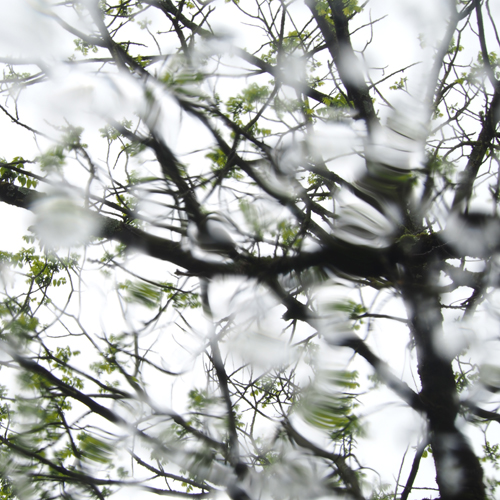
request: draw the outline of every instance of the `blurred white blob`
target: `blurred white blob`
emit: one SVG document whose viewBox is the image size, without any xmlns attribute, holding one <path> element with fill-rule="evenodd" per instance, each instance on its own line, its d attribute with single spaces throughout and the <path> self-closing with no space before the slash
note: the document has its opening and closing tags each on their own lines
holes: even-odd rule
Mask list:
<svg viewBox="0 0 500 500">
<path fill-rule="evenodd" d="M 318 252 L 323 248 L 319 242 L 306 235 L 303 240 L 301 246 L 301 250 L 302 252 L 306 252 L 313 253 Z"/>
<path fill-rule="evenodd" d="M 205 252 L 215 253 L 229 255 L 235 252 L 236 246 L 234 241 L 228 230 L 228 224 L 220 217 L 215 214 L 208 214 L 202 219 L 198 225 L 194 222 L 190 222 L 187 229 L 187 234 L 192 246 L 192 251 L 197 249 L 197 248 Z M 195 250 L 192 254 L 196 254 Z"/>
<path fill-rule="evenodd" d="M 275 149 L 276 155 L 276 162 L 281 173 L 288 175 L 295 175 L 298 167 L 305 164 L 307 152 L 307 144 L 301 140 L 294 140 L 291 144 L 281 145 L 279 148 Z"/>
<path fill-rule="evenodd" d="M 339 123 L 319 123 L 305 136 L 296 136 L 293 141 L 281 144 L 275 148 L 277 164 L 281 172 L 288 175 L 294 175 L 299 167 L 304 166 L 310 161 L 317 162 L 325 162 L 329 169 L 340 175 L 347 181 L 351 181 L 361 173 L 360 168 L 361 162 L 357 152 L 362 143 L 360 134 L 352 127 Z"/>
<path fill-rule="evenodd" d="M 484 214 L 474 213 L 463 215 L 456 213 L 452 213 L 449 217 L 443 235 L 446 241 L 455 247 L 458 252 L 465 256 L 478 257 L 487 257 L 500 248 L 500 220 Z"/>
<path fill-rule="evenodd" d="M 373 132 L 365 142 L 364 151 L 368 172 L 359 182 L 359 187 L 371 193 L 374 197 L 380 195 L 393 201 L 400 195 L 411 175 L 414 171 L 422 168 L 425 160 L 424 141 L 427 135 L 426 117 L 425 108 L 412 100 L 399 101 L 396 108 L 388 116 L 386 126 L 377 128 Z M 405 202 L 410 200 L 397 200 Z"/>
<path fill-rule="evenodd" d="M 441 479 L 444 492 L 451 497 L 461 491 L 463 482 L 464 472 L 458 463 L 457 457 L 460 452 L 463 445 L 454 435 L 441 434 L 436 436 L 436 440 L 439 440 L 444 450 L 444 456 L 442 460 L 441 471 Z"/>
<path fill-rule="evenodd" d="M 307 85 L 306 62 L 305 58 L 298 55 L 293 55 L 280 59 L 279 64 L 281 73 L 282 83 L 291 85 L 295 89 L 302 92 L 301 86 L 305 87 Z"/>
<path fill-rule="evenodd" d="M 353 183 L 357 190 L 363 193 L 363 202 L 352 203 L 351 200 L 345 201 L 346 193 L 338 199 L 339 207 L 334 236 L 350 243 L 378 248 L 390 245 L 407 206 L 413 202 L 413 188 L 416 178 L 416 172 L 421 169 L 424 161 L 424 142 L 427 132 L 424 120 L 426 116 L 422 106 L 412 100 L 401 101 L 388 117 L 386 126 L 375 127 L 372 133 L 365 139 L 362 151 L 366 164 L 364 171 Z"/>
<path fill-rule="evenodd" d="M 221 493 L 217 498 L 257 498 L 263 500 L 271 500 L 277 498 L 313 499 L 323 497 L 328 493 L 324 485 L 324 478 L 328 471 L 321 461 L 315 461 L 308 452 L 302 452 L 295 449 L 288 441 L 280 440 L 265 451 L 272 453 L 273 461 L 259 472 L 248 470 L 243 479 L 239 480 L 234 473 L 234 469 L 213 459 L 212 451 L 206 446 L 192 446 L 186 449 L 178 449 L 172 455 L 172 460 L 199 480 L 205 480 L 217 486 L 227 488 L 227 496 Z"/>
<path fill-rule="evenodd" d="M 353 322 L 339 315 L 331 315 L 327 317 L 323 316 L 315 322 L 315 325 L 320 332 L 322 336 L 330 346 L 338 346 L 343 344 L 347 340 L 352 339 L 357 337 L 356 333 L 353 330 Z"/>
<path fill-rule="evenodd" d="M 433 339 L 433 344 L 435 349 L 443 358 L 451 361 L 453 359 L 470 346 L 474 339 L 473 332 L 464 325 L 466 324 L 462 323 L 457 323 L 447 324 L 444 332 L 435 332 Z M 434 319 L 438 321 L 439 317 Z"/>
<path fill-rule="evenodd" d="M 281 330 L 279 329 L 280 319 L 275 310 L 279 303 L 273 294 L 256 284 L 246 284 L 240 290 L 233 295 L 229 305 L 229 311 L 226 310 L 226 314 L 234 314 L 235 327 L 234 332 L 227 340 L 227 347 L 232 354 L 241 359 L 242 362 L 251 364 L 253 367 L 268 370 L 274 367 L 278 367 L 291 362 L 297 354 L 296 350 L 292 350 L 286 341 L 280 337 Z M 218 302 L 220 294 L 216 296 L 212 293 L 210 302 Z"/>
<path fill-rule="evenodd" d="M 428 134 L 428 111 L 424 105 L 420 102 L 407 96 L 406 98 L 400 98 L 394 101 L 395 106 L 391 111 L 387 118 L 387 128 L 400 135 L 400 136 L 393 145 L 396 150 L 402 147 L 406 150 L 411 151 L 418 151 L 423 156 L 424 142 Z M 391 141 L 395 139 L 392 135 Z"/>
<path fill-rule="evenodd" d="M 500 367 L 490 363 L 485 363 L 480 366 L 480 382 L 487 388 L 492 391 L 496 392 L 500 392 Z"/>
<path fill-rule="evenodd" d="M 387 117 L 385 126 L 374 129 L 372 134 L 365 145 L 365 153 L 368 162 L 377 162 L 403 171 L 407 171 L 422 167 L 422 163 L 425 159 L 424 142 L 428 134 L 427 111 L 423 104 L 409 97 L 395 101 L 394 106 Z"/>
<path fill-rule="evenodd" d="M 356 302 L 349 298 L 352 287 L 349 282 L 346 286 L 331 284 L 331 281 L 329 285 L 319 285 L 315 291 L 318 308 L 318 315 L 314 324 L 321 336 L 325 339 L 327 343 L 333 346 L 341 345 L 347 339 L 351 339 L 357 336 L 353 329 L 354 323 L 350 313 L 354 311 Z"/>
<path fill-rule="evenodd" d="M 165 87 L 181 101 L 197 100 L 201 97 L 206 99 L 203 89 L 206 83 L 207 78 L 200 72 L 199 67 L 205 64 L 205 57 L 200 53 L 196 51 L 193 54 L 194 60 L 188 62 L 185 57 L 179 56 L 172 56 L 168 58 L 162 68 L 162 83 L 157 86 L 155 90 L 151 86 L 150 89 L 153 93 L 156 89 L 155 99 L 158 101 L 161 95 L 165 93 Z M 195 66 L 197 61 L 200 66 Z"/>
<path fill-rule="evenodd" d="M 66 194 L 49 196 L 45 199 L 37 202 L 32 208 L 36 215 L 35 230 L 37 234 L 41 239 L 44 245 L 51 247 L 67 247 L 84 244 L 90 241 L 91 237 L 97 234 L 99 227 L 99 223 L 97 219 L 89 210 L 85 210 Z"/>
<path fill-rule="evenodd" d="M 71 68 L 58 67 L 52 69 L 50 81 L 42 87 L 25 95 L 28 100 L 28 106 L 32 105 L 44 119 L 49 121 L 61 119 L 63 117 L 69 120 L 94 119 L 95 116 L 103 118 L 112 118 L 119 121 L 125 116 L 135 113 L 139 114 L 146 109 L 144 90 L 141 85 L 130 76 L 123 74 L 91 74 Z"/>
<path fill-rule="evenodd" d="M 291 352 L 288 345 L 282 340 L 261 332 L 249 329 L 241 332 L 228 341 L 228 346 L 231 352 L 240 355 L 244 362 L 249 363 L 253 366 L 261 367 L 265 369 L 281 366 L 291 361 Z"/>
<path fill-rule="evenodd" d="M 3 289 L 5 290 L 10 287 L 14 285 L 15 279 L 15 277 L 10 267 L 0 263 L 0 283 Z"/>
<path fill-rule="evenodd" d="M 361 144 L 361 136 L 355 128 L 341 123 L 323 123 L 319 122 L 315 127 L 313 132 L 307 135 L 308 152 L 314 161 L 316 161 L 322 158 L 327 161 L 333 158 L 342 157 L 356 152 Z"/>
<path fill-rule="evenodd" d="M 339 217 L 335 225 L 334 234 L 338 238 L 352 244 L 367 246 L 374 248 L 381 248 L 389 246 L 393 240 L 393 235 L 397 226 L 394 222 L 398 218 L 397 211 L 392 206 L 388 205 L 386 209 L 386 214 L 391 212 L 391 218 L 384 215 L 367 203 L 359 202 L 350 204 L 341 204 L 337 212 Z"/>
<path fill-rule="evenodd" d="M 43 0 L 0 0 L 0 10 L 3 14 L 0 18 L 0 47 L 3 54 L 33 60 L 56 60 L 67 57 L 71 54 L 72 49 L 71 45 L 61 44 L 61 38 L 64 33 L 52 16 L 52 11 L 48 2 Z"/>
<path fill-rule="evenodd" d="M 415 169 L 422 168 L 423 152 L 420 144 L 416 144 L 411 140 L 389 130 L 385 130 L 384 135 L 376 138 L 377 142 L 373 141 L 366 144 L 364 151 L 367 161 L 372 162 L 371 167 L 380 169 L 383 167 L 388 171 L 385 175 L 389 176 L 398 173 L 408 173 Z M 391 166 L 394 172 L 387 168 Z M 384 175 L 381 171 L 379 175 Z"/>
<path fill-rule="evenodd" d="M 328 493 L 325 487 L 325 477 L 329 471 L 318 461 L 312 459 L 310 454 L 293 448 L 292 443 L 280 441 L 280 449 L 276 450 L 276 457 L 271 465 L 265 468 L 260 479 L 260 485 L 255 484 L 253 491 L 249 487 L 253 498 L 272 499 L 284 498 L 307 499 L 326 498 Z"/>
<path fill-rule="evenodd" d="M 193 445 L 188 448 L 176 450 L 173 456 L 173 460 L 184 469 L 189 471 L 192 476 L 220 486 L 227 486 L 234 481 L 234 473 L 232 468 L 215 460 L 212 454 L 212 450 L 203 444 Z"/>
<path fill-rule="evenodd" d="M 235 41 L 235 32 L 230 30 L 230 28 L 227 24 L 223 24 L 215 31 L 216 35 L 210 38 L 205 38 L 202 43 L 197 45 L 196 49 L 193 53 L 193 59 L 196 65 L 197 62 L 204 62 L 207 57 L 223 54 L 233 55 L 235 47 L 239 47 Z"/>
<path fill-rule="evenodd" d="M 255 173 L 259 174 L 260 181 L 265 185 L 267 189 L 276 194 L 276 197 L 284 196 L 293 198 L 301 189 L 301 187 L 291 175 L 283 175 L 283 173 L 290 174 L 293 172 L 277 172 L 264 163 L 259 173 L 256 169 Z"/>
<path fill-rule="evenodd" d="M 365 74 L 363 65 L 353 52 L 345 47 L 341 47 L 338 64 L 339 64 L 339 71 L 342 71 L 344 77 L 352 84 L 356 86 L 365 85 L 364 73 Z"/>
<path fill-rule="evenodd" d="M 230 353 L 237 358 L 239 362 L 250 363 L 255 367 L 260 367 L 267 369 L 285 364 L 291 361 L 296 354 L 281 337 L 281 315 L 284 311 L 280 303 L 270 291 L 255 281 L 242 279 L 215 279 L 210 283 L 209 292 L 209 300 L 214 322 L 225 321 L 230 318 L 234 327 L 225 340 L 225 345 Z"/>
<path fill-rule="evenodd" d="M 260 235 L 268 231 L 275 231 L 278 226 L 292 217 L 289 210 L 271 198 L 253 199 L 251 203 L 241 203 L 240 206 L 245 223 L 249 230 Z"/>
<path fill-rule="evenodd" d="M 245 29 L 245 24 L 248 20 L 243 12 L 236 8 L 233 2 L 229 2 L 217 0 L 212 4 L 217 6 L 212 9 L 210 17 L 210 28 L 213 33 L 222 34 L 223 38 L 230 40 L 234 47 L 251 47 L 255 41 L 255 33 L 250 29 Z M 204 39 L 203 43 L 197 45 L 203 45 L 206 43 Z"/>
</svg>

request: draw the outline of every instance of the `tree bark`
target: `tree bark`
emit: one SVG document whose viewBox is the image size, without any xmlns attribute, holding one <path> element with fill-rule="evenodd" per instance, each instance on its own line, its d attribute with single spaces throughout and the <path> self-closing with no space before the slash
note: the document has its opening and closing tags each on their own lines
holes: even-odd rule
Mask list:
<svg viewBox="0 0 500 500">
<path fill-rule="evenodd" d="M 407 267 L 407 274 L 402 292 L 408 312 L 412 337 L 415 343 L 421 388 L 420 396 L 428 422 L 429 441 L 431 445 L 436 469 L 436 479 L 442 500 L 480 500 L 486 498 L 482 468 L 478 459 L 466 438 L 455 425 L 459 407 L 459 401 L 452 364 L 452 359 L 448 359 L 439 347 L 443 321 L 439 297 L 430 289 L 428 277 L 439 272 L 430 266 L 419 265 Z"/>
</svg>

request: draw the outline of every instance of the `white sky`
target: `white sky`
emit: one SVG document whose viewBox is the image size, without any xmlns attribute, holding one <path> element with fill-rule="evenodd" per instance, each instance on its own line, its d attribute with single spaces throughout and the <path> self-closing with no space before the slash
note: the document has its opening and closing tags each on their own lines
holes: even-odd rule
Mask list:
<svg viewBox="0 0 500 500">
<path fill-rule="evenodd" d="M 38 126 L 46 128 L 46 123 L 56 123 L 66 114 L 72 123 L 85 125 L 84 140 L 90 143 L 98 135 L 95 130 L 105 122 L 99 116 L 103 110 L 112 110 L 118 119 L 139 109 L 142 105 L 141 88 L 135 82 L 122 78 L 98 80 L 92 75 L 57 64 L 71 52 L 73 36 L 66 36 L 62 41 L 49 18 L 43 12 L 44 1 L 27 2 L 42 10 L 37 12 L 26 10 L 26 2 L 0 0 L 0 11 L 4 13 L 0 22 L 0 54 L 20 52 L 32 56 L 50 56 L 48 63 L 53 69 L 53 80 L 46 85 L 32 87 L 25 97 L 26 115 Z M 367 68 L 387 68 L 383 71 L 372 69 L 367 70 L 374 81 L 400 67 L 421 60 L 425 62 L 405 72 L 411 90 L 421 94 L 428 68 L 429 52 L 420 48 L 418 37 L 421 33 L 430 48 L 443 35 L 445 12 L 444 1 L 418 0 L 372 0 L 369 5 L 372 20 L 390 14 L 374 26 L 374 41 L 364 54 Z M 365 415 L 369 434 L 366 440 L 361 440 L 357 453 L 361 462 L 375 464 L 382 483 L 393 483 L 406 448 L 410 446 L 401 477 L 405 482 L 414 456 L 412 448 L 419 441 L 422 428 L 419 418 L 410 410 L 401 407 L 398 398 L 384 388 L 362 397 L 361 414 Z M 389 321 L 378 321 L 369 341 L 375 352 L 390 362 L 394 371 L 413 387 L 416 373 L 408 368 L 416 363 L 409 362 L 408 337 L 404 328 Z M 114 280 L 104 281 L 91 275 L 87 280 L 88 289 L 82 300 L 82 315 L 90 329 L 112 332 L 116 330 L 118 303 L 112 292 Z M 193 131 L 196 127 L 197 147 L 204 146 L 209 136 L 194 120 L 184 117 L 179 124 L 179 109 L 168 95 L 163 102 L 162 131 L 180 154 L 191 151 Z M 240 20 L 235 7 L 220 0 L 215 3 L 213 26 L 232 34 L 234 46 L 255 47 L 254 31 Z M 35 219 L 28 212 L 3 204 L 0 208 L 4 231 L 1 250 L 15 251 L 24 243 L 20 240 Z M 8 140 L 3 142 L 0 155 L 10 161 L 14 156 L 35 157 L 39 152 L 29 132 L 19 129 L 13 136 L 7 118 L 0 114 L 0 129 L 8 130 Z M 217 301 L 216 312 L 220 317 L 231 311 L 249 310 L 248 295 L 234 298 L 234 290 L 240 283 L 222 280 L 214 286 Z M 161 352 L 174 348 L 176 362 L 168 366 L 174 370 L 189 364 L 189 349 L 195 351 L 202 343 L 193 336 L 189 339 L 187 349 L 164 339 L 154 347 Z M 130 269 L 140 271 L 154 280 L 170 267 L 139 255 L 130 259 Z M 428 485 L 435 475 L 430 457 L 422 461 L 416 485 Z M 319 128 L 314 140 L 321 145 L 327 144 L 329 134 L 342 135 L 346 142 L 355 133 L 346 128 L 339 134 L 328 127 Z M 135 327 L 144 317 L 140 307 L 130 306 L 129 322 L 124 328 Z M 396 316 L 406 316 L 402 305 L 393 299 L 382 310 Z M 181 400 L 185 387 L 179 382 L 171 391 L 172 405 L 182 406 Z M 229 78 L 218 82 L 218 91 L 224 93 L 234 92 L 235 81 Z M 261 323 L 262 333 L 272 338 L 279 325 L 269 321 Z M 366 28 L 354 36 L 355 48 L 361 49 L 366 38 Z M 292 8 L 305 19 L 311 15 L 301 2 L 295 2 Z M 183 379 L 186 385 L 197 385 L 198 367 Z M 335 353 L 339 366 L 349 360 L 350 352 Z M 370 372 L 362 360 L 356 364 L 364 377 Z M 160 399 L 164 387 L 151 385 L 151 391 Z M 132 498 L 132 492 L 124 490 L 114 497 L 118 499 Z M 248 349 L 247 337 L 235 347 L 235 351 Z M 205 326 L 202 320 L 195 320 L 196 327 L 202 336 Z M 339 175 L 354 165 L 341 161 Z M 386 81 L 386 88 L 402 77 L 396 75 Z M 420 498 L 429 493 L 416 490 L 411 497 Z M 495 15 L 500 16 L 500 7 L 497 3 L 492 5 Z M 104 152 L 96 148 L 96 158 L 104 159 Z M 475 57 L 480 47 L 473 47 L 470 57 Z M 481 340 L 494 333 L 485 329 Z M 367 471 L 368 477 L 376 481 L 376 474 Z M 240 61 L 233 57 L 230 62 L 237 67 Z M 496 358 L 496 353 L 485 356 L 486 360 Z M 475 341 L 475 349 L 481 350 L 480 342 Z M 260 291 L 256 295 L 268 304 Z M 151 333 L 151 344 L 156 334 Z"/>
</svg>

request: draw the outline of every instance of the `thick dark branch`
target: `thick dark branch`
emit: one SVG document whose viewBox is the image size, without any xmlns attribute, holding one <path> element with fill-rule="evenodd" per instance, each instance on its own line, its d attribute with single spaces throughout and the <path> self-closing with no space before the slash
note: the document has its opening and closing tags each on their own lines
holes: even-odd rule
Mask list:
<svg viewBox="0 0 500 500">
<path fill-rule="evenodd" d="M 491 421 L 495 421 L 500 423 L 500 415 L 495 412 L 486 410 L 481 408 L 469 401 L 462 402 L 462 406 L 466 407 L 471 413 L 485 420 Z"/>
<path fill-rule="evenodd" d="M 178 190 L 178 196 L 184 201 L 187 214 L 190 220 L 194 220 L 196 223 L 200 223 L 202 217 L 199 203 L 195 196 L 194 191 L 188 184 L 181 173 L 182 165 L 168 146 L 162 139 L 157 137 L 154 133 L 148 138 L 144 138 L 127 129 L 118 123 L 113 121 L 111 123 L 123 136 L 132 141 L 145 145 L 153 150 L 161 167 L 166 180 L 172 180 Z"/>
<path fill-rule="evenodd" d="M 359 338 L 353 337 L 339 341 L 339 345 L 351 348 L 365 359 L 374 368 L 376 373 L 380 380 L 384 383 L 412 408 L 419 412 L 423 412 L 425 408 L 420 399 L 419 395 L 414 391 L 404 382 L 394 375 L 387 364 L 374 354 L 366 344 Z"/>
<path fill-rule="evenodd" d="M 21 208 L 32 210 L 33 205 L 37 202 L 47 198 L 47 194 L 38 192 L 38 191 L 18 186 L 8 182 L 0 182 L 0 201 Z"/>
<path fill-rule="evenodd" d="M 474 10 L 475 4 L 474 5 L 474 0 L 471 0 L 470 4 L 463 8 L 463 9 L 459 14 L 459 18 L 460 20 L 464 19 L 471 14 L 472 10 Z"/>
<path fill-rule="evenodd" d="M 344 12 L 345 5 L 342 0 L 329 0 L 328 3 L 331 9 L 331 16 L 334 26 L 330 24 L 327 18 L 320 15 L 317 9 L 318 0 L 307 0 L 306 4 L 309 8 L 322 34 L 326 44 L 339 73 L 343 85 L 347 91 L 349 99 L 353 102 L 360 118 L 365 121 L 369 130 L 379 123 L 361 68 L 360 64 L 354 52 L 351 42 L 347 17 Z"/>
<path fill-rule="evenodd" d="M 174 4 L 171 0 L 144 0 L 143 4 L 144 3 L 155 7 L 162 11 L 169 19 L 172 17 L 182 24 L 193 32 L 193 34 L 198 34 L 207 37 L 212 37 L 214 36 L 212 32 L 199 26 L 198 24 L 188 19 Z"/>
<path fill-rule="evenodd" d="M 207 277 L 219 274 L 224 275 L 242 275 L 266 280 L 270 277 L 295 271 L 300 271 L 314 267 L 324 267 L 346 274 L 368 278 L 386 276 L 389 262 L 393 264 L 407 258 L 410 251 L 413 263 L 426 261 L 431 258 L 456 258 L 462 255 L 437 234 L 421 235 L 409 243 L 401 238 L 393 246 L 383 249 L 377 249 L 348 243 L 330 236 L 321 250 L 313 253 L 303 252 L 299 255 L 288 257 L 255 257 L 247 255 L 236 258 L 236 262 L 209 262 L 194 258 L 189 250 L 184 250 L 179 242 L 155 236 L 118 220 L 91 212 L 97 223 L 98 230 L 94 236 L 117 241 L 129 247 L 137 249 L 155 258 L 172 263 L 184 269 L 190 274 Z M 46 198 L 47 194 L 0 181 L 0 201 L 22 208 L 36 211 L 36 202 Z"/>
<path fill-rule="evenodd" d="M 34 361 L 26 357 L 19 354 L 15 349 L 11 348 L 3 341 L 3 347 L 10 355 L 21 367 L 29 372 L 39 375 L 49 383 L 60 390 L 63 394 L 76 400 L 87 406 L 92 413 L 98 415 L 115 424 L 128 427 L 128 423 L 113 411 L 99 404 L 95 400 L 73 387 L 65 383 L 54 375 L 48 370 Z"/>
<path fill-rule="evenodd" d="M 235 413 L 230 395 L 229 386 L 230 379 L 227 374 L 219 347 L 217 338 L 215 336 L 210 340 L 210 344 L 212 352 L 212 362 L 216 372 L 226 409 L 228 422 L 229 444 L 229 463 L 236 469 L 240 462 L 239 447 L 237 431 L 237 423 Z"/>
<path fill-rule="evenodd" d="M 403 277 L 401 291 L 408 313 L 410 330 L 416 346 L 418 369 L 421 385 L 420 400 L 423 405 L 429 426 L 429 440 L 432 447 L 436 471 L 436 478 L 442 500 L 480 500 L 485 498 L 482 467 L 468 441 L 456 425 L 459 409 L 457 388 L 451 360 L 445 357 L 436 347 L 442 335 L 442 326 L 443 318 L 438 294 L 423 287 L 433 280 L 431 265 L 416 265 L 409 261 L 405 266 L 406 275 Z M 449 482 L 449 454 L 452 453 L 462 481 L 459 489 Z"/>
<path fill-rule="evenodd" d="M 351 244 L 331 237 L 328 246 L 315 253 L 304 252 L 299 255 L 290 257 L 264 257 L 242 256 L 235 262 L 209 262 L 197 259 L 188 251 L 183 250 L 180 243 L 153 235 L 115 219 L 90 212 L 95 219 L 99 228 L 95 236 L 117 241 L 129 247 L 138 249 L 155 258 L 170 262 L 183 268 L 190 274 L 207 277 L 219 274 L 224 275 L 241 275 L 263 279 L 270 276 L 284 274 L 294 271 L 300 271 L 313 267 L 326 267 L 357 276 L 369 277 L 385 275 L 387 259 L 393 259 L 393 249 L 374 249 Z M 13 184 L 0 182 L 0 201 L 22 208 L 37 211 L 33 203 L 48 196 L 35 190 L 20 187 Z"/>
<path fill-rule="evenodd" d="M 303 252 L 296 256 L 284 257 L 254 257 L 249 255 L 239 256 L 235 255 L 237 261 L 221 262 L 210 262 L 194 258 L 189 250 L 184 250 L 179 242 L 149 234 L 122 221 L 101 215 L 95 212 L 90 212 L 96 221 L 97 230 L 94 236 L 116 241 L 164 261 L 168 261 L 186 270 L 188 274 L 208 277 L 219 274 L 224 275 L 237 275 L 255 277 L 266 281 L 269 277 L 296 271 L 301 271 L 314 267 L 322 267 L 350 275 L 368 278 L 386 276 L 389 263 L 395 264 L 411 256 L 413 263 L 422 263 L 434 258 L 445 259 L 463 257 L 461 253 L 438 234 L 420 235 L 409 242 L 401 238 L 388 248 L 376 249 L 365 246 L 351 244 L 329 235 L 322 249 L 316 252 Z M 47 194 L 21 187 L 11 183 L 0 182 L 0 201 L 25 209 L 36 211 L 36 202 L 47 198 Z M 500 248 L 500 240 L 495 248 Z M 469 255 L 475 258 L 479 255 Z"/>
</svg>

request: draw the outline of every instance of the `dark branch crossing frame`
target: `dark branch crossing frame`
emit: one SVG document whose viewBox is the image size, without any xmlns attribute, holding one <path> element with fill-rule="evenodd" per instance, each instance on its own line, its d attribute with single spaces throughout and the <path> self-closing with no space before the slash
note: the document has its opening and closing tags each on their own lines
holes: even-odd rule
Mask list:
<svg viewBox="0 0 500 500">
<path fill-rule="evenodd" d="M 500 118 L 499 39 L 490 0 L 448 1 L 446 25 L 433 53 L 425 97 L 428 117 L 412 129 L 410 112 L 397 124 L 394 93 L 405 92 L 403 76 L 417 60 L 373 83 L 357 64 L 380 26 L 367 15 L 370 7 L 353 0 L 305 0 L 298 20 L 294 2 L 227 2 L 225 7 L 210 1 L 159 0 L 75 1 L 36 5 L 45 22 L 76 38 L 76 51 L 65 66 L 95 68 L 94 78 L 125 75 L 142 89 L 146 110 L 128 121 L 110 116 L 101 134 L 107 146 L 107 160 L 98 160 L 94 146 L 82 143 L 85 132 L 74 124 L 43 129 L 23 118 L 23 92 L 51 81 L 51 64 L 32 58 L 0 54 L 5 76 L 0 84 L 7 101 L 0 108 L 13 126 L 44 140 L 62 133 L 43 154 L 0 163 L 0 202 L 37 213 L 58 188 L 77 194 L 80 217 L 94 222 L 89 251 L 104 249 L 99 258 L 76 256 L 52 247 L 34 227 L 29 250 L 0 253 L 4 266 L 23 271 L 27 288 L 12 294 L 6 286 L 0 303 L 2 370 L 19 373 L 23 389 L 16 397 L 6 388 L 2 393 L 0 448 L 3 498 L 107 497 L 122 487 L 139 487 L 152 495 L 212 498 L 224 490 L 231 499 L 259 498 L 291 457 L 283 449 L 295 449 L 311 483 L 284 488 L 284 496 L 316 498 L 331 493 L 354 498 L 416 498 L 419 465 L 431 449 L 441 500 L 480 500 L 492 495 L 499 479 L 486 477 L 482 464 L 499 459 L 498 446 L 486 438 L 489 423 L 500 422 L 499 413 L 463 392 L 479 386 L 493 396 L 500 389 L 494 382 L 478 382 L 479 366 L 443 354 L 439 347 L 446 312 L 453 309 L 464 323 L 483 313 L 481 304 L 499 288 L 497 254 L 500 247 L 500 220 L 496 214 L 500 194 L 498 122 Z M 297 381 L 297 366 L 320 346 L 365 360 L 380 383 L 391 389 L 401 403 L 420 415 L 425 425 L 405 484 L 399 477 L 390 492 L 367 484 L 356 451 L 364 421 L 355 412 L 362 393 L 353 370 L 334 371 L 310 362 L 311 380 L 326 376 L 331 392 L 321 395 L 314 382 L 305 387 Z M 226 340 L 238 333 L 235 316 L 218 319 L 211 308 L 211 283 L 223 278 L 245 280 L 258 294 L 270 293 L 280 306 L 281 323 L 290 348 L 299 353 L 287 364 L 254 371 L 252 365 L 235 366 Z M 188 311 L 201 311 L 212 327 L 202 350 L 206 379 L 190 392 L 186 411 L 176 412 L 154 397 L 149 376 L 173 380 L 184 375 L 168 368 L 141 339 L 173 311 L 176 325 L 187 332 L 194 330 Z M 90 332 L 68 306 L 88 263 L 109 272 L 128 272 L 133 279 L 118 286 L 121 297 L 148 307 L 154 315 L 130 331 Z M 407 310 L 406 319 L 348 302 L 332 308 L 344 312 L 351 329 L 347 334 L 330 336 L 317 326 L 333 320 L 315 302 L 315 287 L 341 282 L 398 298 Z M 308 150 L 316 125 L 333 122 L 362 128 L 363 143 L 356 152 L 366 168 L 353 182 L 340 177 L 322 152 Z M 393 320 L 407 337 L 419 380 L 412 387 L 391 369 L 391 361 L 376 354 L 370 339 L 371 328 L 383 320 Z M 154 118 L 162 92 L 210 138 L 211 146 L 197 145 L 197 131 L 192 131 L 192 157 L 180 158 Z M 231 57 L 214 49 L 228 41 L 210 24 L 221 8 L 231 9 L 263 34 L 263 45 L 253 48 L 231 47 Z M 407 144 L 425 142 L 425 159 L 416 169 L 374 156 L 371 148 L 387 130 Z M 392 227 L 385 245 L 376 245 L 377 226 L 367 226 L 333 211 L 339 192 L 347 192 L 382 216 Z M 132 250 L 169 264 L 172 281 L 152 280 L 126 269 Z M 229 64 L 250 81 L 235 94 L 220 96 L 215 90 Z M 293 423 L 301 412 L 329 438 L 322 447 Z M 484 456 L 467 440 L 461 422 L 467 420 L 485 432 Z M 252 207 L 263 201 L 289 215 L 275 224 L 264 221 Z M 70 342 L 73 335 L 96 354 L 92 367 L 82 367 Z M 266 445 L 258 440 L 258 420 L 272 421 L 276 434 Z M 219 241 L 211 242 L 207 222 L 212 215 L 228 228 Z M 56 288 L 69 290 L 67 305 L 60 309 L 51 298 Z M 474 213 L 474 198 L 487 196 L 493 211 Z M 474 61 L 464 65 L 461 56 L 465 37 L 471 45 Z M 163 215 L 150 217 L 139 206 L 147 198 Z M 113 469 L 115 447 L 129 459 Z M 77 182 L 65 172 L 70 165 L 83 171 Z M 152 166 L 148 174 L 130 170 L 133 163 Z M 165 55 L 162 39 L 174 40 L 175 48 Z M 445 298 L 458 291 L 463 299 L 456 305 Z M 51 310 L 56 319 L 46 324 L 43 310 Z M 136 40 L 127 37 L 136 27 L 142 27 Z M 368 32 L 367 45 L 360 52 L 359 42 Z M 355 329 L 368 321 L 365 337 Z M 199 238 L 187 239 L 190 224 Z M 401 77 L 389 90 L 384 82 Z"/>
</svg>

